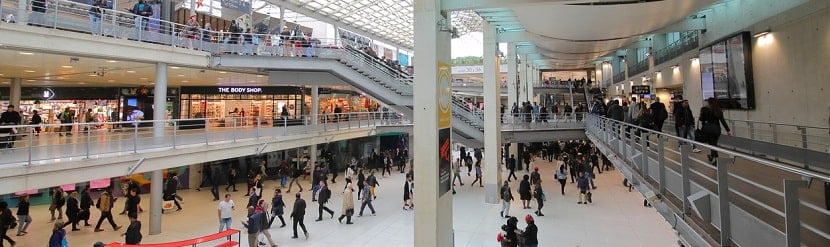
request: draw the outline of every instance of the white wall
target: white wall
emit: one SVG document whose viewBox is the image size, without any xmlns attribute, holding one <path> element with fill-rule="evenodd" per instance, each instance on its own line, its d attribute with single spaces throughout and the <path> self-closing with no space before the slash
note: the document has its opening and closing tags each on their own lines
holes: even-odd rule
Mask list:
<svg viewBox="0 0 830 247">
<path fill-rule="evenodd" d="M 752 43 L 753 66 L 756 106 L 755 110 L 742 111 L 733 110 L 727 111 L 726 117 L 730 119 L 763 121 L 827 127 L 830 108 L 830 65 L 830 1 L 824 0 L 784 0 L 742 1 L 738 0 L 714 6 L 707 14 L 707 32 L 701 36 L 701 47 L 740 31 L 749 31 L 754 34 L 767 29 L 771 30 L 771 34 L 763 38 L 753 38 Z M 662 72 L 659 76 L 653 75 L 655 88 L 683 86 L 685 98 L 689 100 L 695 116 L 702 103 L 699 68 L 697 61 L 689 59 L 697 56 L 697 49 L 670 61 L 656 66 L 653 70 Z M 803 2 L 808 2 L 791 9 L 781 12 L 782 8 L 788 8 Z M 670 69 L 674 65 L 678 65 L 677 69 Z M 776 8 L 779 14 L 774 14 Z"/>
</svg>

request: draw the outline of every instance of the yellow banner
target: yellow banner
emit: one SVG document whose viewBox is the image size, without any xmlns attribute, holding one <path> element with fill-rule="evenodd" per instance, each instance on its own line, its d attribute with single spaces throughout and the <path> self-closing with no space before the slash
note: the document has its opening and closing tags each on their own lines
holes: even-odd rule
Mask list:
<svg viewBox="0 0 830 247">
<path fill-rule="evenodd" d="M 451 124 L 452 101 L 451 96 L 451 67 L 448 63 L 442 62 L 438 62 L 437 84 L 438 94 L 438 128 L 449 128 Z"/>
</svg>

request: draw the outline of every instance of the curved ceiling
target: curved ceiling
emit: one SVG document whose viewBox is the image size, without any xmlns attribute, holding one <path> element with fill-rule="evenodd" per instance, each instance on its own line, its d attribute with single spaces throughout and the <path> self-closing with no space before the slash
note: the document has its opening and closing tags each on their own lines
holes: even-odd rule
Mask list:
<svg viewBox="0 0 830 247">
<path fill-rule="evenodd" d="M 642 36 L 687 18 L 691 15 L 718 1 L 716 0 L 666 0 L 614 5 L 582 5 L 558 4 L 519 6 L 510 8 L 514 15 L 529 34 L 533 43 L 541 48 L 557 52 L 552 54 L 544 54 L 557 60 L 570 60 L 575 64 L 586 64 L 605 54 L 639 40 Z"/>
</svg>

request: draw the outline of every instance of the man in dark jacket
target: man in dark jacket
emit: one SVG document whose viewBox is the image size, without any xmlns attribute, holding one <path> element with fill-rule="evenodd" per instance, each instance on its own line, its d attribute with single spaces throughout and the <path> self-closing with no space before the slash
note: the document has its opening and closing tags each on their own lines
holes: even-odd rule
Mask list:
<svg viewBox="0 0 830 247">
<path fill-rule="evenodd" d="M 327 203 L 330 198 L 331 194 L 331 192 L 328 188 L 325 182 L 325 180 L 323 180 L 319 182 L 319 194 L 317 199 L 318 205 L 318 218 L 314 221 L 322 221 L 322 212 L 324 211 L 328 212 L 331 216 L 332 219 L 333 217 L 333 210 L 329 209 L 325 204 Z"/>
<path fill-rule="evenodd" d="M 167 181 L 163 192 L 163 199 L 166 201 L 172 200 L 177 207 L 177 211 L 181 211 L 183 209 L 182 208 L 176 197 L 176 192 L 178 188 L 178 183 L 176 179 L 173 178 L 177 175 L 175 173 L 171 173 L 170 177 Z M 164 210 L 162 210 L 162 213 L 164 213 Z"/>
<path fill-rule="evenodd" d="M 675 107 L 673 115 L 674 115 L 676 128 L 678 133 L 677 134 L 679 137 L 688 139 L 693 136 L 693 132 L 695 125 L 695 119 L 691 110 L 689 106 L 688 100 L 683 100 L 679 105 L 679 107 Z M 700 152 L 700 150 L 696 149 L 693 144 L 693 152 Z"/>
<path fill-rule="evenodd" d="M 650 105 L 651 112 L 653 116 L 653 130 L 658 132 L 662 132 L 663 125 L 665 121 L 668 117 L 668 115 L 665 104 L 661 103 L 659 97 L 656 97 L 654 102 Z"/>
<path fill-rule="evenodd" d="M 306 205 L 305 200 L 301 198 L 301 194 L 299 192 L 295 194 L 296 198 L 291 215 L 293 222 L 293 234 L 292 238 L 294 239 L 298 238 L 297 229 L 297 225 L 300 225 L 307 240 L 309 235 L 303 221 L 304 219 Z"/>
</svg>

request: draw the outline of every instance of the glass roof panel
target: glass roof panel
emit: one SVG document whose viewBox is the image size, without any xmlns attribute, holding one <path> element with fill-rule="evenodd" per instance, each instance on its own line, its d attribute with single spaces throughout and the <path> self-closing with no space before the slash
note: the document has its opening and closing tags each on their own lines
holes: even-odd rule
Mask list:
<svg viewBox="0 0 830 247">
<path fill-rule="evenodd" d="M 353 0 L 349 1 L 337 0 L 285 0 L 307 9 L 330 17 L 359 29 L 364 30 L 373 34 L 391 41 L 398 41 L 400 45 L 410 48 L 414 47 L 414 25 L 413 0 Z M 481 32 L 481 18 L 474 11 L 454 11 L 452 15 L 452 25 L 458 29 L 458 36 L 471 32 Z M 276 4 L 278 0 L 265 0 Z"/>
</svg>

